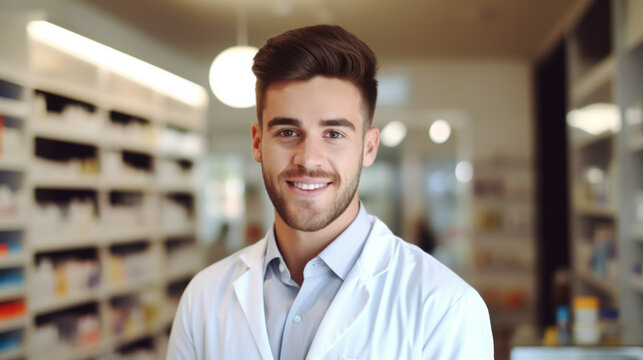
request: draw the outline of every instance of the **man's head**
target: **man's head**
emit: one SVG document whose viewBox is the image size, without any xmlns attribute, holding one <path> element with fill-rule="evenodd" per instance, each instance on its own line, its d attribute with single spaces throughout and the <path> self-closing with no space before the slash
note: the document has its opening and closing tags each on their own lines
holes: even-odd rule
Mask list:
<svg viewBox="0 0 643 360">
<path fill-rule="evenodd" d="M 358 88 L 361 96 L 363 115 L 367 130 L 372 123 L 377 95 L 377 82 L 375 78 L 377 64 L 375 56 L 371 49 L 362 41 L 354 35 L 338 26 L 324 25 L 318 25 L 291 30 L 270 38 L 255 56 L 252 69 L 257 78 L 256 87 L 256 97 L 257 115 L 259 123 L 263 122 L 262 113 L 265 103 L 265 95 L 268 88 L 273 83 L 290 80 L 307 80 L 317 76 L 342 79 L 349 81 Z"/>
<path fill-rule="evenodd" d="M 252 126 L 252 149 L 255 160 L 261 163 L 263 176 L 267 191 L 278 215 L 277 222 L 300 231 L 313 232 L 323 229 L 337 229 L 347 225 L 359 208 L 357 189 L 362 166 L 369 166 L 375 159 L 379 142 L 379 130 L 370 126 L 376 97 L 375 60 L 373 53 L 363 42 L 339 27 L 327 26 L 316 26 L 287 32 L 269 40 L 256 56 L 253 70 L 257 76 L 257 100 L 258 122 Z"/>
</svg>

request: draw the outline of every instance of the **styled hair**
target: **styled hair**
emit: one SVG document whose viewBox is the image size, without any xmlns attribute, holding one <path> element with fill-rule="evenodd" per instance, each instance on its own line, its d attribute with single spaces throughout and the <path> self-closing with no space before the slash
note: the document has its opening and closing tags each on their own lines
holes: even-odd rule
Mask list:
<svg viewBox="0 0 643 360">
<path fill-rule="evenodd" d="M 290 30 L 268 39 L 255 55 L 252 70 L 257 78 L 256 85 L 256 96 L 257 118 L 261 125 L 266 91 L 271 84 L 282 81 L 297 80 L 307 80 L 317 76 L 322 76 L 347 80 L 357 87 L 361 95 L 364 120 L 371 126 L 375 108 L 377 93 L 377 81 L 375 77 L 377 61 L 373 51 L 362 41 L 353 34 L 339 26 L 327 25 L 317 25 Z"/>
</svg>

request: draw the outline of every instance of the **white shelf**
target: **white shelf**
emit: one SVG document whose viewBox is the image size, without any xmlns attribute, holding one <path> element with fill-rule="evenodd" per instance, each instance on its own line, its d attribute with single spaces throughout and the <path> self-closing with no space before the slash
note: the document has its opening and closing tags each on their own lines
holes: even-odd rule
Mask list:
<svg viewBox="0 0 643 360">
<path fill-rule="evenodd" d="M 158 277 L 148 277 L 135 280 L 130 280 L 120 284 L 109 284 L 107 291 L 107 297 L 116 297 L 133 293 L 140 291 L 143 287 L 150 286 L 159 285 L 160 281 Z"/>
<path fill-rule="evenodd" d="M 13 360 L 18 359 L 24 357 L 25 353 L 25 349 L 24 346 L 23 346 L 18 347 L 18 348 L 6 351 L 7 352 L 0 352 L 0 360 Z"/>
<path fill-rule="evenodd" d="M 128 334 L 118 335 L 120 336 L 113 335 L 111 341 L 112 347 L 117 348 L 130 343 L 149 337 L 154 336 L 159 333 L 163 329 L 159 326 L 152 326 L 152 327 L 138 331 Z"/>
<path fill-rule="evenodd" d="M 46 299 L 43 300 L 42 298 L 38 301 L 35 296 L 30 296 L 31 302 L 31 312 L 37 314 L 49 313 L 83 304 L 100 300 L 100 290 L 94 290 L 92 291 L 88 290 L 77 294 L 73 294 L 62 298 Z"/>
<path fill-rule="evenodd" d="M 0 115 L 4 115 L 14 117 L 23 118 L 27 116 L 28 112 L 28 105 L 25 101 L 9 99 L 0 97 Z"/>
<path fill-rule="evenodd" d="M 63 124 L 50 124 L 54 121 L 43 120 L 41 121 L 36 121 L 32 129 L 33 135 L 39 137 L 55 140 L 93 146 L 100 146 L 101 142 L 99 138 L 99 134 L 95 132 L 79 131 Z"/>
<path fill-rule="evenodd" d="M 29 238 L 29 245 L 33 250 L 41 252 L 80 248 L 91 247 L 95 247 L 99 245 L 102 239 L 101 235 L 93 232 L 91 233 L 62 235 L 54 234 L 49 235 L 45 233 L 37 233 L 33 230 Z M 35 240 L 40 237 L 49 237 L 49 241 L 43 241 Z"/>
<path fill-rule="evenodd" d="M 26 220 L 22 217 L 14 217 L 16 218 L 0 219 L 0 231 L 4 231 L 21 230 L 26 226 Z"/>
<path fill-rule="evenodd" d="M 32 181 L 32 186 L 39 188 L 68 189 L 87 188 L 96 189 L 100 187 L 100 181 L 98 176 L 82 176 L 59 177 L 52 177 L 46 178 L 43 176 L 36 176 Z"/>
<path fill-rule="evenodd" d="M 189 182 L 185 182 L 163 183 L 162 182 L 159 186 L 160 191 L 166 193 L 191 193 L 195 191 L 195 186 Z"/>
<path fill-rule="evenodd" d="M 33 88 L 39 90 L 46 92 L 95 105 L 99 103 L 102 96 L 104 95 L 97 91 L 89 88 L 76 85 L 70 82 L 54 80 L 43 77 L 34 77 L 33 82 Z"/>
<path fill-rule="evenodd" d="M 18 285 L 16 286 L 10 286 L 3 289 L 0 289 L 0 300 L 4 301 L 5 300 L 9 300 L 18 298 L 26 296 L 25 295 L 25 286 L 23 285 Z"/>
<path fill-rule="evenodd" d="M 167 237 L 173 237 L 192 236 L 195 234 L 196 230 L 195 224 L 189 224 L 182 226 L 178 227 L 166 228 L 163 229 L 162 236 Z"/>
<path fill-rule="evenodd" d="M 127 179 L 119 180 L 114 179 L 104 180 L 100 180 L 100 188 L 110 190 L 128 190 L 140 192 L 152 192 L 156 190 L 155 187 L 154 178 L 148 179 L 135 179 L 125 180 Z"/>
<path fill-rule="evenodd" d="M 0 321 L 0 333 L 18 329 L 23 328 L 27 325 L 27 320 L 26 316 L 21 316 L 16 318 L 5 320 Z"/>
<path fill-rule="evenodd" d="M 151 156 L 157 156 L 158 154 L 157 146 L 151 144 L 140 142 L 122 141 L 118 139 L 109 138 L 104 140 L 102 144 L 104 147 L 109 148 L 116 150 L 147 154 Z"/>
<path fill-rule="evenodd" d="M 157 106 L 153 106 L 148 103 L 145 103 L 141 101 L 121 98 L 118 98 L 114 96 L 105 97 L 105 101 L 104 105 L 108 111 L 114 111 L 146 119 L 152 123 L 158 122 L 157 118 L 161 115 Z"/>
<path fill-rule="evenodd" d="M 613 79 L 615 75 L 616 63 L 614 56 L 611 55 L 599 63 L 590 70 L 580 79 L 572 83 L 570 87 L 570 99 L 571 104 L 577 104 L 589 96 L 601 86 Z"/>
<path fill-rule="evenodd" d="M 168 272 L 167 277 L 167 282 L 174 282 L 178 280 L 194 277 L 193 276 L 201 269 L 196 267 L 188 269 L 183 269 L 179 271 L 174 271 Z"/>
<path fill-rule="evenodd" d="M 152 238 L 156 236 L 154 229 L 150 228 L 137 228 L 133 229 L 125 229 L 116 231 L 116 230 L 105 231 L 104 235 L 105 241 L 108 244 L 128 243 L 134 241 L 143 239 L 147 240 Z"/>
<path fill-rule="evenodd" d="M 0 269 L 5 268 L 24 266 L 26 261 L 26 257 L 23 253 L 20 253 L 16 254 L 11 254 L 4 256 L 0 256 Z"/>
<path fill-rule="evenodd" d="M 592 204 L 576 204 L 574 209 L 579 215 L 586 216 L 596 217 L 611 218 L 615 218 L 617 214 L 617 211 L 610 207 L 602 205 Z"/>
<path fill-rule="evenodd" d="M 26 159 L 25 157 L 9 156 L 5 155 L 0 157 L 0 170 L 12 171 L 17 172 L 22 172 L 27 170 Z"/>
</svg>

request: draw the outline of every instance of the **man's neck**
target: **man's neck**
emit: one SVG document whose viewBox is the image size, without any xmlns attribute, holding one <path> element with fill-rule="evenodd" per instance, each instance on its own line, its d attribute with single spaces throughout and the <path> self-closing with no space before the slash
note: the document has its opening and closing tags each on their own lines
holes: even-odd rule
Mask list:
<svg viewBox="0 0 643 360">
<path fill-rule="evenodd" d="M 343 213 L 329 225 L 315 232 L 305 232 L 294 229 L 287 225 L 279 215 L 275 211 L 275 233 L 277 242 L 279 249 L 290 272 L 292 279 L 301 286 L 303 282 L 303 272 L 305 265 L 331 243 L 335 239 L 353 222 L 357 215 L 359 210 L 359 201 L 356 196 Z"/>
</svg>

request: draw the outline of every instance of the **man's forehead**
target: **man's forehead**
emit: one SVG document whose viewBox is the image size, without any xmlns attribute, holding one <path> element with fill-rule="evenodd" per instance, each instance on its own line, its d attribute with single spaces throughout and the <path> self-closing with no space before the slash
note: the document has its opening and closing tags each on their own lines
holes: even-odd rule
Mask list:
<svg viewBox="0 0 643 360">
<path fill-rule="evenodd" d="M 322 120 L 345 119 L 354 123 L 358 121 L 361 123 L 365 118 L 365 114 L 363 100 L 358 88 L 351 82 L 345 79 L 317 76 L 306 80 L 291 80 L 279 81 L 271 84 L 267 87 L 263 101 L 262 116 L 264 124 L 275 118 L 296 118 L 301 120 L 311 121 L 311 118 L 307 118 L 299 119 L 299 116 L 304 113 L 313 114 L 312 122 L 317 122 Z"/>
</svg>

